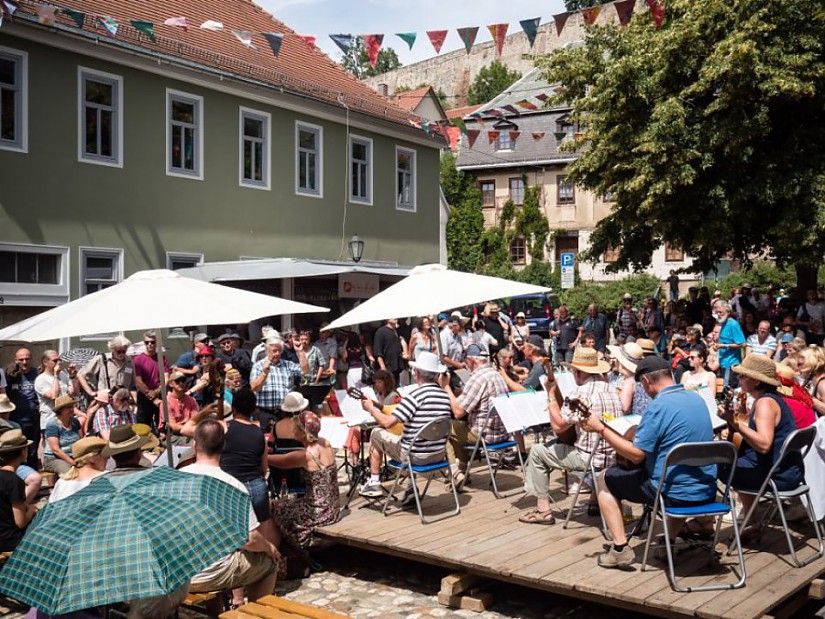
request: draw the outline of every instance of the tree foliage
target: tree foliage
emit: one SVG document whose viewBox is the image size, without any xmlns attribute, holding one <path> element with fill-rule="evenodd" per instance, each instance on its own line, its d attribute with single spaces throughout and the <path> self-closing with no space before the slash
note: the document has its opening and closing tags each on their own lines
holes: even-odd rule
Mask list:
<svg viewBox="0 0 825 619">
<path fill-rule="evenodd" d="M 585 135 L 570 146 L 586 148 L 570 169 L 574 181 L 601 196 L 610 190 L 616 199 L 614 211 L 599 223 L 591 239 L 590 258 L 616 246 L 621 250 L 612 269 L 642 268 L 650 263 L 653 251 L 665 241 L 695 257 L 695 270 L 710 271 L 722 256 L 733 256 L 747 265 L 755 256 L 771 256 L 781 263 L 810 268 L 821 263 L 825 244 L 825 117 L 825 14 L 820 0 L 668 0 L 668 24 L 656 31 L 648 12 L 638 13 L 627 27 L 603 26 L 589 28 L 584 46 L 561 49 L 541 60 L 549 81 L 562 83 L 558 98 L 568 101 Z"/>
<path fill-rule="evenodd" d="M 447 153 L 442 156 L 440 180 L 442 190 L 451 210 L 446 230 L 446 239 L 449 269 L 475 273 L 482 263 L 482 255 L 481 240 L 483 232 L 483 214 L 481 208 L 481 193 L 471 176 L 456 169 L 454 155 Z"/>
<path fill-rule="evenodd" d="M 604 0 L 565 0 L 564 4 L 568 12 L 577 12 L 583 9 L 593 7 L 602 4 Z"/>
<path fill-rule="evenodd" d="M 395 50 L 390 47 L 382 48 L 379 52 L 375 68 L 370 65 L 368 54 L 362 37 L 358 36 L 353 38 L 352 44 L 349 49 L 348 53 L 341 59 L 340 64 L 358 78 L 361 79 L 378 75 L 400 68 L 402 65 Z"/>
<path fill-rule="evenodd" d="M 480 105 L 488 102 L 506 90 L 523 75 L 517 70 L 510 71 L 503 63 L 496 59 L 489 65 L 482 68 L 468 89 L 467 100 L 468 105 Z"/>
</svg>

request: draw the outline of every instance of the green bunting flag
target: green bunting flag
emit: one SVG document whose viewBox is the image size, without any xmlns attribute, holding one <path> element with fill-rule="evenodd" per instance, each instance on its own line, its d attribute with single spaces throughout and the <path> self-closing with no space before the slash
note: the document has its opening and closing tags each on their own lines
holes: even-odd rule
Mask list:
<svg viewBox="0 0 825 619">
<path fill-rule="evenodd" d="M 330 34 L 329 36 L 342 52 L 346 56 L 349 52 L 354 37 L 350 34 Z"/>
<path fill-rule="evenodd" d="M 461 133 L 467 134 L 468 131 L 466 125 L 463 120 L 459 116 L 454 118 L 450 119 L 451 124 L 459 129 Z"/>
<path fill-rule="evenodd" d="M 459 28 L 457 31 L 461 39 L 464 44 L 466 52 L 469 54 L 474 44 L 477 34 L 479 30 L 479 27 L 467 27 L 465 28 Z"/>
<path fill-rule="evenodd" d="M 527 37 L 531 48 L 534 46 L 541 18 L 537 16 L 537 18 L 522 20 L 519 22 L 523 31 Z"/>
<path fill-rule="evenodd" d="M 557 141 L 561 141 L 567 136 L 567 132 L 554 132 L 554 135 Z"/>
<path fill-rule="evenodd" d="M 417 32 L 407 32 L 405 33 L 395 33 L 400 38 L 406 43 L 411 51 L 412 49 L 417 37 Z"/>
<path fill-rule="evenodd" d="M 61 9 L 61 11 L 69 17 L 76 23 L 77 27 L 82 29 L 84 27 L 86 14 L 82 12 L 76 11 L 69 9 Z"/>
<path fill-rule="evenodd" d="M 275 57 L 278 57 L 281 47 L 284 35 L 280 33 L 262 33 L 262 35 L 267 41 Z"/>
<path fill-rule="evenodd" d="M 134 29 L 146 35 L 150 39 L 152 43 L 156 43 L 156 38 L 153 31 L 153 23 L 151 22 L 136 20 L 132 20 L 130 23 Z"/>
</svg>

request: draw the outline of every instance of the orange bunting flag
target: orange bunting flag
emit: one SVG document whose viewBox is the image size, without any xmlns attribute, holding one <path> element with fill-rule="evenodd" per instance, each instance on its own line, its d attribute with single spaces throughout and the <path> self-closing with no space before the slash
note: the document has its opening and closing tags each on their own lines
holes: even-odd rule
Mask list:
<svg viewBox="0 0 825 619">
<path fill-rule="evenodd" d="M 618 17 L 621 26 L 627 26 L 632 16 L 635 6 L 636 0 L 623 0 L 614 4 Z"/>
<path fill-rule="evenodd" d="M 545 132 L 532 132 L 532 138 L 536 141 L 541 140 L 545 136 Z"/>
<path fill-rule="evenodd" d="M 537 110 L 539 108 L 534 104 L 526 100 L 521 100 L 523 101 L 516 102 L 515 106 L 516 105 L 522 108 L 533 111 Z"/>
<path fill-rule="evenodd" d="M 491 144 L 498 139 L 499 135 L 500 135 L 500 131 L 496 130 L 491 130 L 493 131 L 488 131 L 488 142 Z"/>
<path fill-rule="evenodd" d="M 472 149 L 477 139 L 480 134 L 480 130 L 472 129 L 467 129 L 467 136 L 469 148 Z"/>
<path fill-rule="evenodd" d="M 559 35 L 560 37 L 564 27 L 567 20 L 570 15 L 569 11 L 564 13 L 553 15 L 555 23 L 558 37 Z"/>
<path fill-rule="evenodd" d="M 521 131 L 510 131 L 510 139 L 514 144 L 521 134 Z"/>
<path fill-rule="evenodd" d="M 432 45 L 437 54 L 439 53 L 444 43 L 448 33 L 448 30 L 440 30 L 438 31 L 427 31 L 427 34 Z"/>
<path fill-rule="evenodd" d="M 501 55 L 509 25 L 506 23 L 490 25 L 488 27 L 496 46 L 499 57 Z"/>
<path fill-rule="evenodd" d="M 306 35 L 296 34 L 297 37 L 304 41 L 304 42 L 311 50 L 315 48 L 316 39 L 316 35 Z"/>
<path fill-rule="evenodd" d="M 382 34 L 372 34 L 368 35 L 363 35 L 363 39 L 370 64 L 374 70 L 375 69 L 384 35 Z"/>
<path fill-rule="evenodd" d="M 665 4 L 664 0 L 647 0 L 649 5 L 654 23 L 657 29 L 661 28 L 665 19 Z"/>
<path fill-rule="evenodd" d="M 55 24 L 57 7 L 49 5 L 37 5 L 36 11 L 38 18 L 38 22 L 41 24 L 50 26 Z"/>
<path fill-rule="evenodd" d="M 597 6 L 589 8 L 583 9 L 582 12 L 586 25 L 593 25 L 595 22 L 600 12 L 601 8 L 600 6 Z"/>
</svg>

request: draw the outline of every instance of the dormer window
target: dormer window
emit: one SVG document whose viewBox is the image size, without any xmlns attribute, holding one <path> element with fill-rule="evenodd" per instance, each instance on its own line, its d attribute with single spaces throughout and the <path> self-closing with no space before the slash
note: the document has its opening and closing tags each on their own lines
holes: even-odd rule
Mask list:
<svg viewBox="0 0 825 619">
<path fill-rule="evenodd" d="M 512 150 L 512 144 L 511 137 L 509 128 L 501 130 L 496 140 L 496 144 L 495 145 L 496 151 Z"/>
</svg>

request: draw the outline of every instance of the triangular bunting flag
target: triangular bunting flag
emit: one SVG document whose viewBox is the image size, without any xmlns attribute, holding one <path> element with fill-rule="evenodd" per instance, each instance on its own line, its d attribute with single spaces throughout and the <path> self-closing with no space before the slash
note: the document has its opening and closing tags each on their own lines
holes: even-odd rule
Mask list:
<svg viewBox="0 0 825 619">
<path fill-rule="evenodd" d="M 545 132 L 532 132 L 532 138 L 536 141 L 543 139 L 545 135 Z"/>
<path fill-rule="evenodd" d="M 464 44 L 466 52 L 469 54 L 474 44 L 477 34 L 479 30 L 479 27 L 468 27 L 456 29 L 461 39 Z"/>
<path fill-rule="evenodd" d="M 297 37 L 304 41 L 304 42 L 311 50 L 315 48 L 316 39 L 316 35 L 306 35 L 296 34 Z"/>
<path fill-rule="evenodd" d="M 554 135 L 557 141 L 561 141 L 567 136 L 567 132 L 554 132 Z"/>
<path fill-rule="evenodd" d="M 509 105 L 506 105 L 502 106 L 502 109 L 516 115 L 520 115 L 521 113 L 517 108 L 512 105 L 507 104 Z"/>
<path fill-rule="evenodd" d="M 521 134 L 521 131 L 510 131 L 510 138 L 513 143 L 518 139 Z"/>
<path fill-rule="evenodd" d="M 631 18 L 636 4 L 636 0 L 622 0 L 614 4 L 618 17 L 621 26 L 627 26 Z"/>
<path fill-rule="evenodd" d="M 647 0 L 656 29 L 660 29 L 664 23 L 665 17 L 665 7 L 664 0 Z"/>
<path fill-rule="evenodd" d="M 496 45 L 496 48 L 499 56 L 501 55 L 509 24 L 506 23 L 489 25 L 488 29 Z"/>
<path fill-rule="evenodd" d="M 533 48 L 541 18 L 537 17 L 538 18 L 522 20 L 519 22 L 523 31 L 527 37 L 531 48 Z"/>
<path fill-rule="evenodd" d="M 430 127 L 430 121 L 427 120 L 423 120 L 421 124 L 421 128 L 425 133 L 429 133 Z"/>
<path fill-rule="evenodd" d="M 109 16 L 102 15 L 98 15 L 97 20 L 112 37 L 116 36 L 119 24 L 116 20 Z"/>
<path fill-rule="evenodd" d="M 565 12 L 560 14 L 554 15 L 553 16 L 555 23 L 558 36 L 561 36 L 564 26 L 570 14 L 569 12 Z"/>
<path fill-rule="evenodd" d="M 541 102 L 546 102 L 549 98 L 550 97 L 546 94 L 542 93 L 540 94 L 535 96 L 535 98 Z"/>
<path fill-rule="evenodd" d="M 16 11 L 17 11 L 18 7 L 18 3 L 13 0 L 2 0 L 2 4 L 8 14 L 13 16 Z"/>
<path fill-rule="evenodd" d="M 498 118 L 502 118 L 506 115 L 499 109 L 494 108 L 486 112 L 490 115 L 494 116 Z"/>
<path fill-rule="evenodd" d="M 441 30 L 437 31 L 427 31 L 427 34 L 432 45 L 436 52 L 436 54 L 440 53 L 442 47 L 448 33 L 448 30 Z"/>
<path fill-rule="evenodd" d="M 451 124 L 458 128 L 459 128 L 460 132 L 466 134 L 468 130 L 465 123 L 464 123 L 463 119 L 457 117 L 450 119 Z"/>
<path fill-rule="evenodd" d="M 39 23 L 45 25 L 54 25 L 56 16 L 55 14 L 57 7 L 49 5 L 41 5 L 43 4 L 37 6 L 36 10 Z"/>
<path fill-rule="evenodd" d="M 182 17 L 173 17 L 166 19 L 163 23 L 168 26 L 173 26 L 183 28 L 184 32 L 188 31 L 188 25 L 185 17 L 181 16 Z"/>
<path fill-rule="evenodd" d="M 261 33 L 262 35 L 267 41 L 275 57 L 278 57 L 281 47 L 284 35 L 280 33 Z"/>
<path fill-rule="evenodd" d="M 223 22 L 212 20 L 205 20 L 198 28 L 213 31 L 222 31 L 224 28 Z"/>
<path fill-rule="evenodd" d="M 412 49 L 417 37 L 417 32 L 407 32 L 405 33 L 395 33 L 400 38 L 406 43 L 411 51 Z"/>
<path fill-rule="evenodd" d="M 499 135 L 500 135 L 500 131 L 496 130 L 490 130 L 492 131 L 488 131 L 488 142 L 491 144 L 498 139 Z"/>
<path fill-rule="evenodd" d="M 523 100 L 516 103 L 516 105 L 525 109 L 533 111 L 537 110 L 539 108 L 534 104 L 526 100 Z"/>
<path fill-rule="evenodd" d="M 584 20 L 587 25 L 593 25 L 595 22 L 600 12 L 601 8 L 599 5 L 594 7 L 582 9 L 582 13 Z"/>
<path fill-rule="evenodd" d="M 482 115 L 478 113 L 473 113 L 469 115 L 469 116 L 473 118 L 477 121 L 480 127 L 485 127 L 485 124 Z"/>
<path fill-rule="evenodd" d="M 144 34 L 154 43 L 156 43 L 156 38 L 153 31 L 153 23 L 148 21 L 132 20 L 130 23 L 134 29 Z"/>
<path fill-rule="evenodd" d="M 253 34 L 251 31 L 241 30 L 243 31 L 237 31 L 233 30 L 232 32 L 234 36 L 238 39 L 240 43 L 250 49 L 257 49 L 252 42 L 252 38 Z"/>
<path fill-rule="evenodd" d="M 480 134 L 480 130 L 472 129 L 467 130 L 467 136 L 469 148 L 472 149 L 477 139 Z"/>
<path fill-rule="evenodd" d="M 366 49 L 369 61 L 373 69 L 375 68 L 378 58 L 384 35 L 382 34 L 372 34 L 368 35 L 363 35 L 364 44 Z"/>
<path fill-rule="evenodd" d="M 349 52 L 354 37 L 350 34 L 331 34 L 329 36 L 336 45 L 343 53 L 346 56 Z"/>
<path fill-rule="evenodd" d="M 462 133 L 455 127 L 450 127 L 445 129 L 450 143 L 450 151 L 455 152 Z"/>
<path fill-rule="evenodd" d="M 86 14 L 82 12 L 76 11 L 69 9 L 61 9 L 61 11 L 69 17 L 76 23 L 77 27 L 82 29 L 84 27 Z"/>
</svg>

